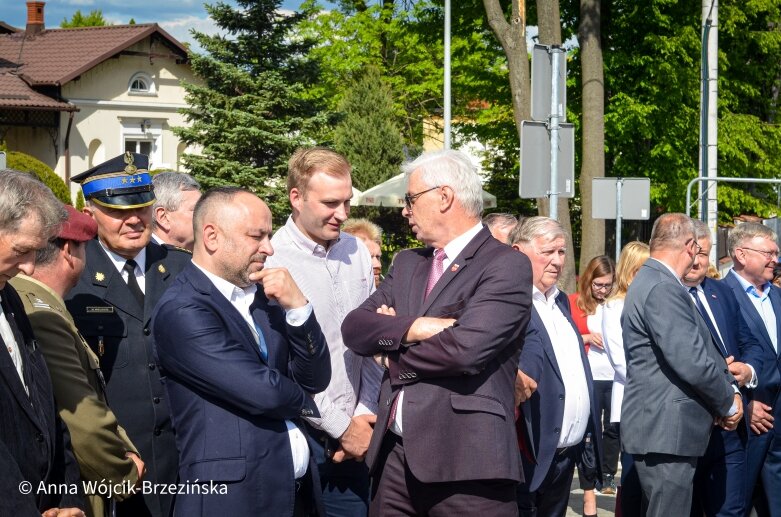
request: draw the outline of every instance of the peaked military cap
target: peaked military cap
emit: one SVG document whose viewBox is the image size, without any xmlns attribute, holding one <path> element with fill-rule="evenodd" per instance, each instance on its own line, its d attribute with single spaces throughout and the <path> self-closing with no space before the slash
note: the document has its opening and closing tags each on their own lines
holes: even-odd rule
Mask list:
<svg viewBox="0 0 781 517">
<path fill-rule="evenodd" d="M 130 209 L 148 206 L 153 204 L 155 200 L 151 178 L 148 172 L 148 156 L 137 153 L 125 152 L 125 153 L 98 165 L 85 172 L 73 177 L 72 181 L 81 184 L 82 191 L 85 198 L 103 206 L 119 209 Z"/>
</svg>

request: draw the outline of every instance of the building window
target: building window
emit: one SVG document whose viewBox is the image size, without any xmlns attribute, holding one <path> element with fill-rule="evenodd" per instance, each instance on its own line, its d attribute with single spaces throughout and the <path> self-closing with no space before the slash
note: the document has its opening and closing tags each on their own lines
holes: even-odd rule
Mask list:
<svg viewBox="0 0 781 517">
<path fill-rule="evenodd" d="M 130 152 L 143 154 L 149 157 L 152 153 L 153 147 L 153 140 L 147 140 L 133 139 L 127 138 L 125 141 L 125 150 Z"/>
<path fill-rule="evenodd" d="M 128 90 L 130 94 L 145 95 L 153 95 L 156 93 L 154 81 L 152 79 L 148 74 L 140 72 L 131 77 Z"/>
</svg>

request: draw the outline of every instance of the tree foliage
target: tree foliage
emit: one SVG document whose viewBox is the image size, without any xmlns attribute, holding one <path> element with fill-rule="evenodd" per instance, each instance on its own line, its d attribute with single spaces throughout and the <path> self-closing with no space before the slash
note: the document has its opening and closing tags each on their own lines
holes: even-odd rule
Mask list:
<svg viewBox="0 0 781 517">
<path fill-rule="evenodd" d="M 109 24 L 104 17 L 101 10 L 92 10 L 86 15 L 81 12 L 81 10 L 77 10 L 70 19 L 64 18 L 60 25 L 61 28 L 92 27 L 95 26 L 105 26 Z"/>
<path fill-rule="evenodd" d="M 16 151 L 9 151 L 7 154 L 7 167 L 16 170 L 33 174 L 42 182 L 49 187 L 58 199 L 66 204 L 72 204 L 70 190 L 63 180 L 49 167 L 39 160 L 25 153 Z"/>
<path fill-rule="evenodd" d="M 366 190 L 398 174 L 403 160 L 403 142 L 400 130 L 395 122 L 392 97 L 390 89 L 383 81 L 376 68 L 369 68 L 363 76 L 348 89 L 339 106 L 339 110 L 343 118 L 336 127 L 334 133 L 335 149 L 346 156 L 353 166 L 352 177 L 353 185 L 360 190 Z"/>
<path fill-rule="evenodd" d="M 287 159 L 299 145 L 311 143 L 307 135 L 315 134 L 322 122 L 317 106 L 309 99 L 305 99 L 305 86 L 317 83 L 317 69 L 306 56 L 313 42 L 296 31 L 298 24 L 312 14 L 307 10 L 291 15 L 279 14 L 280 0 L 239 0 L 237 8 L 225 3 L 206 4 L 207 11 L 223 34 L 213 35 L 194 32 L 194 37 L 206 53 L 190 55 L 192 67 L 202 81 L 185 84 L 188 106 L 183 112 L 192 125 L 174 129 L 182 141 L 199 149 L 200 154 L 185 154 L 184 163 L 206 188 L 221 185 L 239 185 L 253 190 L 268 203 L 278 224 L 289 211 L 284 185 Z"/>
</svg>

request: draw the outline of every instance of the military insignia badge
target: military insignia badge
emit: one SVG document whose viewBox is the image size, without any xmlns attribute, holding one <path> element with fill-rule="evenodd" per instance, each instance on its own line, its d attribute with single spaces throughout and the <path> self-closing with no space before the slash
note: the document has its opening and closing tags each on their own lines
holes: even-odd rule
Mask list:
<svg viewBox="0 0 781 517">
<path fill-rule="evenodd" d="M 159 264 L 158 267 L 158 271 L 162 274 L 166 273 L 166 269 L 164 265 L 163 264 Z"/>
<path fill-rule="evenodd" d="M 95 280 L 101 282 L 105 280 L 105 276 L 104 273 L 100 272 L 96 272 L 95 276 Z"/>
<path fill-rule="evenodd" d="M 460 266 L 457 264 L 453 264 L 451 268 L 451 272 L 456 272 L 459 268 Z"/>
<path fill-rule="evenodd" d="M 134 158 L 132 153 L 126 150 L 124 157 L 124 161 L 126 166 L 124 170 L 127 174 L 132 175 L 136 174 L 137 168 L 134 164 Z"/>
</svg>

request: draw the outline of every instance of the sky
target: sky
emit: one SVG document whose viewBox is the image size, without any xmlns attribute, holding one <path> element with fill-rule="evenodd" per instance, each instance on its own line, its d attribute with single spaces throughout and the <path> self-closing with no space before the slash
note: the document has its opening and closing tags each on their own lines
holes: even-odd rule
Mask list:
<svg viewBox="0 0 781 517">
<path fill-rule="evenodd" d="M 49 28 L 57 28 L 64 18 L 70 18 L 77 9 L 86 14 L 93 10 L 101 10 L 104 16 L 110 23 L 125 24 L 132 18 L 138 23 L 157 23 L 165 30 L 181 42 L 194 42 L 188 32 L 193 28 L 201 32 L 212 33 L 216 32 L 214 25 L 208 17 L 203 6 L 205 0 L 48 0 L 44 9 L 45 26 Z M 26 0 L 0 0 L 0 20 L 18 28 L 24 28 L 26 24 Z M 296 10 L 303 0 L 283 0 L 281 6 L 284 9 Z M 232 5 L 234 0 L 223 0 Z M 320 1 L 325 6 L 331 5 L 327 2 Z"/>
</svg>

